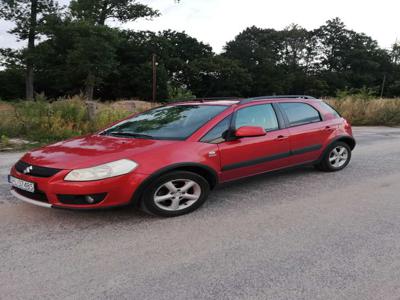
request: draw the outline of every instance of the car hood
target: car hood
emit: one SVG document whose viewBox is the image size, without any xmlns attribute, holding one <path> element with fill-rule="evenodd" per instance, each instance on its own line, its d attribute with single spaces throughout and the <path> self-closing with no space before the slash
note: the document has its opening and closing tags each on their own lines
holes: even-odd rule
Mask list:
<svg viewBox="0 0 400 300">
<path fill-rule="evenodd" d="M 30 164 L 35 165 L 60 169 L 67 169 L 86 168 L 121 159 L 130 159 L 134 160 L 139 157 L 141 153 L 151 151 L 163 151 L 159 148 L 167 148 L 173 144 L 180 142 L 178 141 L 152 140 L 147 139 L 125 138 L 97 135 L 92 135 L 88 136 L 76 138 L 60 142 L 29 152 L 21 159 Z"/>
</svg>

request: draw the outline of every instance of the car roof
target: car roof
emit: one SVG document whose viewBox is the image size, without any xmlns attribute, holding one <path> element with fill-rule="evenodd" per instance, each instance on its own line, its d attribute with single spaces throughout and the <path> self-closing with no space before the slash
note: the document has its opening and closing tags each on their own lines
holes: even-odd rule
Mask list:
<svg viewBox="0 0 400 300">
<path fill-rule="evenodd" d="M 230 97 L 218 98 L 193 99 L 186 101 L 184 101 L 173 103 L 175 105 L 224 105 L 228 106 L 237 105 L 251 104 L 264 101 L 279 102 L 285 102 L 289 101 L 294 102 L 303 102 L 322 101 L 319 99 L 317 99 L 311 96 L 301 95 L 279 95 L 275 96 L 264 96 L 252 98 L 228 98 Z"/>
</svg>

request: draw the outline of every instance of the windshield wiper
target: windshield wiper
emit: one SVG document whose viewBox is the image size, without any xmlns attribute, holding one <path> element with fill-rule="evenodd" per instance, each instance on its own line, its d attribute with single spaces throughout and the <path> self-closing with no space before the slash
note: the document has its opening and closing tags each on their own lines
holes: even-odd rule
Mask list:
<svg viewBox="0 0 400 300">
<path fill-rule="evenodd" d="M 143 134 L 137 133 L 128 132 L 118 131 L 112 131 L 110 132 L 104 133 L 108 135 L 123 136 L 127 136 L 137 138 L 150 139 L 154 139 L 154 137 L 150 135 Z"/>
</svg>

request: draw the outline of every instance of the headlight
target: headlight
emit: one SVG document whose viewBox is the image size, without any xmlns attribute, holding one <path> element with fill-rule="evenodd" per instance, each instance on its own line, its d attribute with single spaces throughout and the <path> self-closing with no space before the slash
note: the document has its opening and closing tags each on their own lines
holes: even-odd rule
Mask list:
<svg viewBox="0 0 400 300">
<path fill-rule="evenodd" d="M 120 160 L 93 167 L 89 168 L 72 170 L 63 180 L 70 181 L 91 181 L 103 179 L 117 176 L 121 175 L 126 174 L 134 170 L 138 165 L 136 162 L 125 159 Z"/>
</svg>

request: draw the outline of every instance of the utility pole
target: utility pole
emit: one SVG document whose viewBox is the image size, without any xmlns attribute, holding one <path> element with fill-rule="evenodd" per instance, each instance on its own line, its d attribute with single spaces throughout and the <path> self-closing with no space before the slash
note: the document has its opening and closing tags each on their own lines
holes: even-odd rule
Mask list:
<svg viewBox="0 0 400 300">
<path fill-rule="evenodd" d="M 152 61 L 153 78 L 152 95 L 152 101 L 155 102 L 156 102 L 156 98 L 157 80 L 157 69 L 156 54 L 153 54 Z"/>
<path fill-rule="evenodd" d="M 382 85 L 380 97 L 383 98 L 384 89 L 386 80 L 386 74 L 384 74 Z"/>
<path fill-rule="evenodd" d="M 33 60 L 32 55 L 35 48 L 35 42 L 37 26 L 37 20 L 38 0 L 34 0 L 30 1 L 31 4 L 29 21 L 28 44 L 26 62 L 26 100 L 34 100 L 34 71 Z"/>
</svg>

